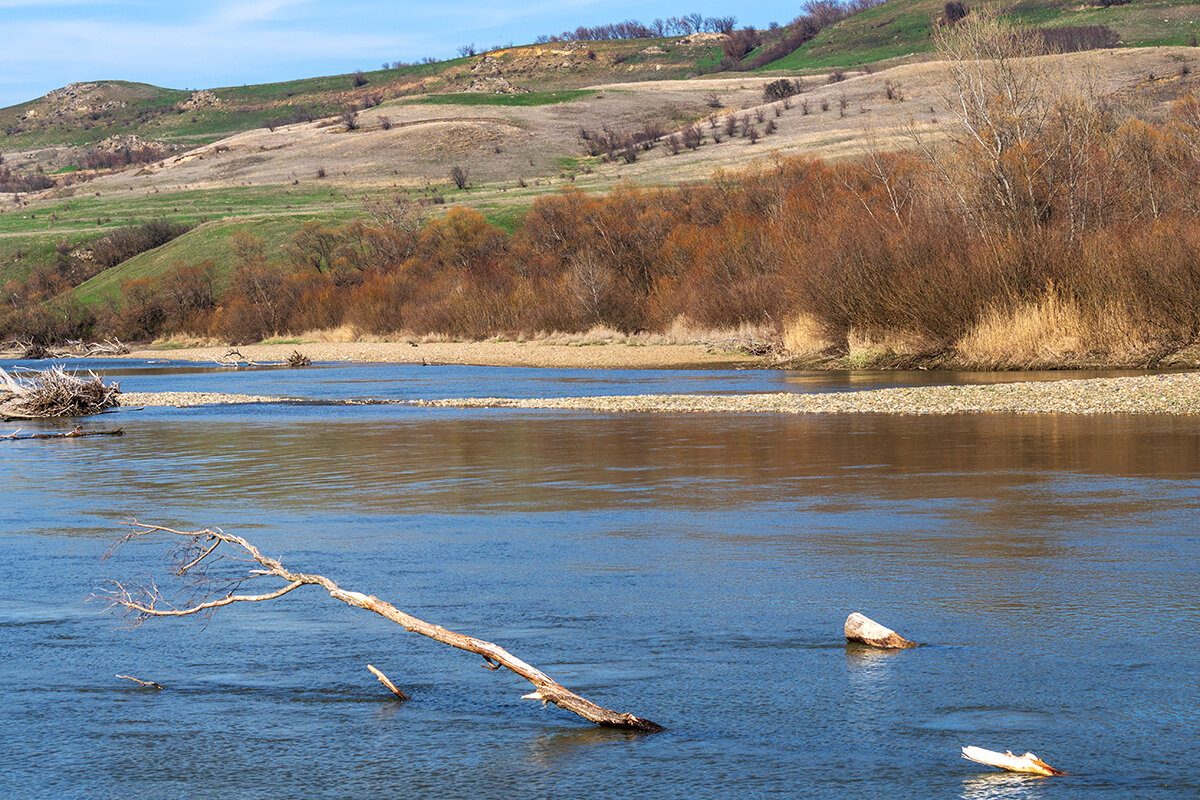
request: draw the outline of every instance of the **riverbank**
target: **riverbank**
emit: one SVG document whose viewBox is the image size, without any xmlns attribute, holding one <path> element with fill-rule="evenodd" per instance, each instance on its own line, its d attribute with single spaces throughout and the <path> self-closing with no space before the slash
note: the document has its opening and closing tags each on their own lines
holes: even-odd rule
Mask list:
<svg viewBox="0 0 1200 800">
<path fill-rule="evenodd" d="M 993 413 L 1022 414 L 1155 414 L 1200 415 L 1200 372 L 1129 377 L 971 385 L 928 386 L 811 394 L 773 393 L 734 395 L 650 395 L 519 399 L 503 398 L 464 398 L 441 400 L 381 401 L 386 403 L 427 407 L 549 409 L 612 412 L 827 414 L 861 413 L 907 415 Z M 289 398 L 191 393 L 122 394 L 123 406 L 190 406 L 223 403 L 296 402 Z"/>
<path fill-rule="evenodd" d="M 321 342 L 242 345 L 236 349 L 244 360 L 259 362 L 284 362 L 293 351 L 298 351 L 315 362 L 401 363 L 576 369 L 722 369 L 759 368 L 771 365 L 766 359 L 735 352 L 721 351 L 699 344 L 668 344 L 642 343 L 635 339 L 628 342 L 594 342 L 563 343 L 547 341 L 419 342 Z M 217 362 L 231 350 L 228 346 L 177 348 L 144 348 L 131 351 L 126 358 Z"/>
</svg>

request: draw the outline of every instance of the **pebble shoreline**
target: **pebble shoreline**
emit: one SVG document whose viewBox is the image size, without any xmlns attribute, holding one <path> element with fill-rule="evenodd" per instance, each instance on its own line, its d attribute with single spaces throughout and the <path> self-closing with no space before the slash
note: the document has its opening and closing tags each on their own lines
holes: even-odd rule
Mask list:
<svg viewBox="0 0 1200 800">
<path fill-rule="evenodd" d="M 394 401 L 394 404 L 427 407 L 548 409 L 614 412 L 839 414 L 858 413 L 912 415 L 990 413 L 1029 414 L 1164 414 L 1187 415 L 1200 414 L 1200 372 L 1128 377 L 970 385 L 929 386 L 812 394 L 772 393 L 736 395 L 650 395 L 523 399 L 501 398 L 466 398 L 439 400 Z M 274 397 L 193 393 L 130 393 L 121 395 L 122 406 L 189 406 L 236 403 L 286 403 L 304 400 Z"/>
</svg>

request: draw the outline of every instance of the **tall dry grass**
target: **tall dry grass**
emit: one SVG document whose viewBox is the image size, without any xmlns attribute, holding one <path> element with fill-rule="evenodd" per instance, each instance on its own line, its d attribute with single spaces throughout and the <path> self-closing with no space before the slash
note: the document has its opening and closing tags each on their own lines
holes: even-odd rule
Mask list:
<svg viewBox="0 0 1200 800">
<path fill-rule="evenodd" d="M 953 345 L 957 360 L 974 366 L 997 369 L 1051 368 L 1092 364 L 1142 364 L 1154 348 L 1125 303 L 1114 299 L 1089 309 L 1051 287 L 1039 299 L 1014 305 L 992 307 L 971 330 Z"/>
</svg>

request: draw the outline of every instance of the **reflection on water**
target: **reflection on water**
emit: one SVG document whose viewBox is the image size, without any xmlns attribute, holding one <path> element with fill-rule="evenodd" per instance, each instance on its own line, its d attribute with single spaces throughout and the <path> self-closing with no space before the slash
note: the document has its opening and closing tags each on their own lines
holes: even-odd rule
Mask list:
<svg viewBox="0 0 1200 800">
<path fill-rule="evenodd" d="M 1185 758 L 1199 740 L 1193 694 L 1199 672 L 1200 426 L 1189 418 L 959 417 L 754 417 L 254 406 L 119 414 L 126 437 L 6 443 L 0 457 L 0 737 L 0 788 L 13 797 L 277 798 L 279 785 L 304 785 L 306 796 L 571 797 L 905 797 L 1190 798 L 1200 794 L 1200 770 Z M 161 551 L 135 543 L 109 564 L 98 562 L 126 515 L 186 527 L 217 524 L 246 536 L 292 568 L 325 573 L 347 588 L 373 593 L 431 622 L 491 639 L 593 700 L 667 724 L 666 733 L 634 737 L 594 728 L 522 698 L 528 684 L 312 591 L 253 608 L 224 609 L 209 621 L 170 621 L 126 631 L 85 597 L 103 578 L 161 571 Z M 1032 751 L 1074 774 L 1047 781 L 993 773 L 958 756 L 966 744 Z M 849 611 L 860 611 L 929 646 L 890 654 L 845 644 L 841 627 Z M 396 704 L 364 666 L 376 664 L 415 699 Z M 157 681 L 168 690 L 147 693 L 109 676 L 119 673 Z M 524 380 L 477 370 L 480 382 Z M 361 382 L 342 393 L 373 394 Z"/>
<path fill-rule="evenodd" d="M 1048 787 L 1044 777 L 1006 773 L 997 773 L 963 779 L 960 797 L 964 800 L 1037 800 L 1049 796 L 1041 790 Z"/>
</svg>

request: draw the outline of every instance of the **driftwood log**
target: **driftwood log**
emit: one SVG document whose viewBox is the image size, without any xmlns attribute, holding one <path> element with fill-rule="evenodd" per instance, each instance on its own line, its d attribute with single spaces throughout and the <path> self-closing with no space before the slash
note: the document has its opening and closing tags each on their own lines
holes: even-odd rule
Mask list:
<svg viewBox="0 0 1200 800">
<path fill-rule="evenodd" d="M 844 626 L 844 633 L 846 640 L 884 649 L 898 649 L 918 647 L 918 644 L 905 638 L 889 628 L 882 625 L 859 613 L 855 612 L 849 615 Z"/>
<path fill-rule="evenodd" d="M 123 523 L 135 529 L 113 546 L 110 553 L 126 541 L 149 534 L 162 533 L 185 540 L 176 552 L 175 574 L 216 592 L 212 599 L 177 607 L 164 599 L 156 585 L 130 586 L 114 581 L 98 596 L 131 616 L 134 626 L 152 617 L 177 617 L 214 612 L 217 608 L 241 602 L 261 602 L 279 598 L 303 586 L 319 586 L 334 599 L 378 614 L 409 631 L 482 657 L 488 670 L 506 668 L 534 685 L 536 691 L 522 697 L 554 704 L 601 726 L 647 732 L 662 731 L 663 726 L 632 714 L 612 711 L 575 694 L 542 672 L 494 643 L 452 631 L 416 618 L 373 596 L 344 589 L 325 576 L 291 571 L 277 560 L 264 555 L 246 539 L 213 528 L 189 532 L 135 522 Z M 283 587 L 258 594 L 237 594 L 237 589 L 247 580 L 270 577 L 282 581 Z M 218 578 L 210 568 L 226 553 L 225 558 L 242 570 L 238 576 Z"/>
<path fill-rule="evenodd" d="M 1047 776 L 1062 775 L 1066 773 L 1049 765 L 1029 751 L 1018 757 L 1009 751 L 1001 753 L 974 746 L 961 747 L 962 757 L 968 760 L 1009 771 Z"/>
</svg>

